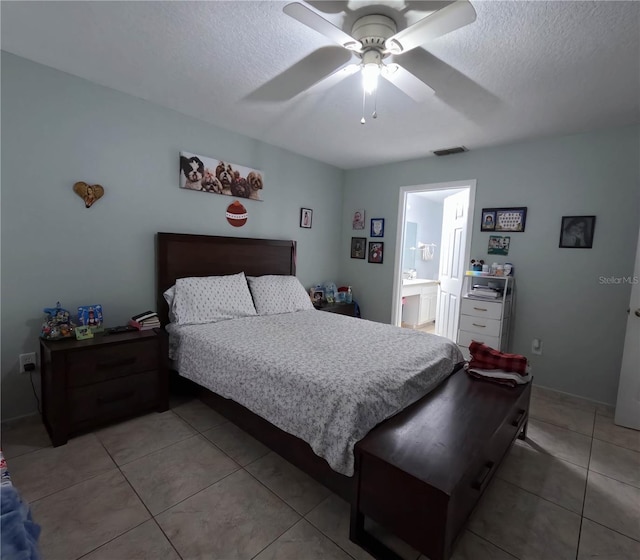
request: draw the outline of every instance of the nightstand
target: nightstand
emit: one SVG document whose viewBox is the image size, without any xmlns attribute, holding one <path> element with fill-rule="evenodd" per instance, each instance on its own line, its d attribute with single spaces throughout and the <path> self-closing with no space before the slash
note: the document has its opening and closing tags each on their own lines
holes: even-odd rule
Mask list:
<svg viewBox="0 0 640 560">
<path fill-rule="evenodd" d="M 356 315 L 356 310 L 355 303 L 327 303 L 317 309 L 323 311 L 355 317 Z"/>
<path fill-rule="evenodd" d="M 153 410 L 160 412 L 168 409 L 167 335 L 162 331 L 150 330 L 113 334 L 98 334 L 92 339 L 80 340 L 40 341 L 43 420 L 54 446 L 64 445 L 70 436 L 122 419 Z"/>
</svg>

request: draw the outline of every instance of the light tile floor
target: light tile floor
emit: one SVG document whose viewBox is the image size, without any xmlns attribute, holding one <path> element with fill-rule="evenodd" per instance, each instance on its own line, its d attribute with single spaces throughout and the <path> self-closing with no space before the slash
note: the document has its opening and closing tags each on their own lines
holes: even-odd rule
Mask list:
<svg viewBox="0 0 640 560">
<path fill-rule="evenodd" d="M 180 399 L 165 413 L 147 415 L 70 440 L 66 446 L 51 448 L 42 424 L 34 417 L 3 425 L 2 444 L 15 485 L 31 504 L 34 518 L 42 527 L 40 545 L 44 560 L 212 559 L 301 560 L 368 560 L 372 557 L 348 540 L 349 506 L 343 501 L 197 400 Z M 477 507 L 456 546 L 453 560 L 539 560 L 640 559 L 640 432 L 615 426 L 610 408 L 534 386 L 528 439 L 516 442 Z M 372 529 L 408 560 L 427 560 L 416 551 L 373 525 Z"/>
</svg>

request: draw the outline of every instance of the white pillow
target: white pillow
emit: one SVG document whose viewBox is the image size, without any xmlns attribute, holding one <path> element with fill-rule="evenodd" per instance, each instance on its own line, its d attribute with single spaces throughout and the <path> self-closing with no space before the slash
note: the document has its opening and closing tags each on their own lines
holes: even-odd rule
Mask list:
<svg viewBox="0 0 640 560">
<path fill-rule="evenodd" d="M 258 315 L 265 315 L 278 314 L 310 309 L 314 309 L 308 293 L 297 278 L 294 276 L 272 275 L 263 276 L 247 278 L 255 306 Z"/>
<path fill-rule="evenodd" d="M 244 273 L 234 274 L 236 275 L 183 278 L 176 281 L 173 300 L 173 305 L 169 307 L 173 315 L 172 322 L 182 325 L 211 323 L 240 317 L 255 316 L 256 312 Z M 170 295 L 165 292 L 165 298 L 169 301 Z"/>
</svg>

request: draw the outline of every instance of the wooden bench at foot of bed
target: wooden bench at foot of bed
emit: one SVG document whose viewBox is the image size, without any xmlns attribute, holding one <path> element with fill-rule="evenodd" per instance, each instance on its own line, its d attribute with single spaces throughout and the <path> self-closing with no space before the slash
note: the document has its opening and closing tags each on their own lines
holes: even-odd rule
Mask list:
<svg viewBox="0 0 640 560">
<path fill-rule="evenodd" d="M 351 516 L 351 539 L 378 558 L 394 559 L 398 557 L 364 530 L 364 517 L 370 517 L 433 560 L 447 560 L 451 555 L 453 543 L 515 438 L 526 436 L 531 384 L 514 388 L 506 387 L 469 377 L 464 371 L 459 371 L 430 394 L 428 399 L 423 399 L 374 429 L 356 445 L 357 490 Z"/>
</svg>

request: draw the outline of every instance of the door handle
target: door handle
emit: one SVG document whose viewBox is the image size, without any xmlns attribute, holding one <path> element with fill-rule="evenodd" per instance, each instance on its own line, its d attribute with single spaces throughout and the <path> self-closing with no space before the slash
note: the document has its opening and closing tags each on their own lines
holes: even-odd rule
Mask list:
<svg viewBox="0 0 640 560">
<path fill-rule="evenodd" d="M 640 308 L 639 308 L 635 310 L 635 315 L 638 317 L 640 317 Z"/>
</svg>

